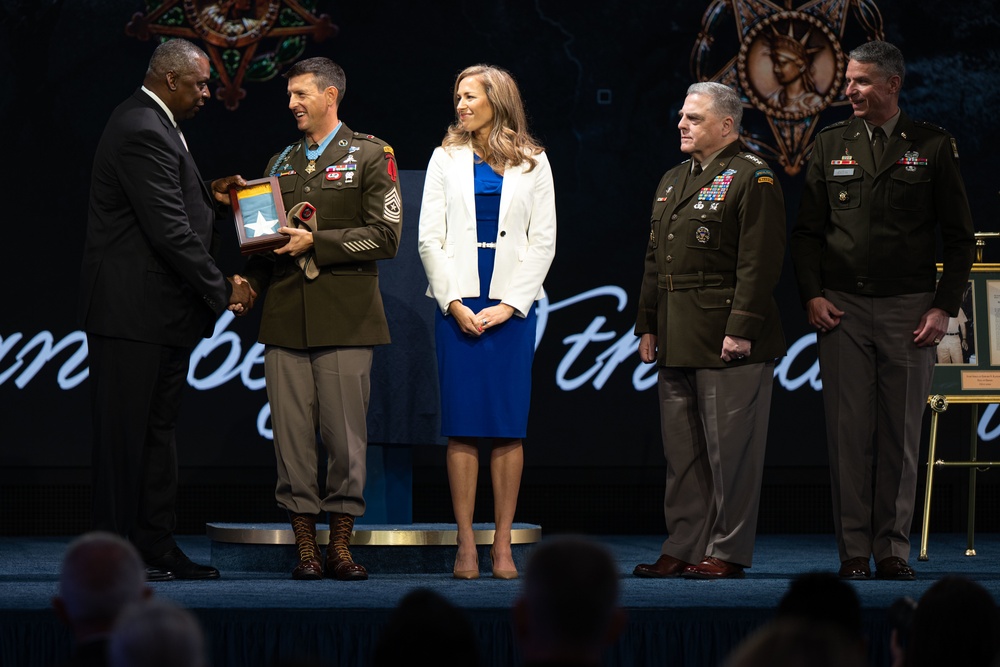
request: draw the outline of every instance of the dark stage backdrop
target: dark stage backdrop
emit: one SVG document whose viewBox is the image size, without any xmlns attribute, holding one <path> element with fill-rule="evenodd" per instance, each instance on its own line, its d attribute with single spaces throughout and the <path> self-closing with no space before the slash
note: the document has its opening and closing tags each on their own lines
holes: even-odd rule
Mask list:
<svg viewBox="0 0 1000 667">
<path fill-rule="evenodd" d="M 467 65 L 484 61 L 510 69 L 520 82 L 533 130 L 548 149 L 555 176 L 559 222 L 558 250 L 540 311 L 528 450 L 528 466 L 606 469 L 662 465 L 653 368 L 639 363 L 632 331 L 653 193 L 661 173 L 681 160 L 675 120 L 687 86 L 697 76 L 739 83 L 749 95 L 744 126 L 779 174 L 792 224 L 803 180 L 799 168 L 815 128 L 847 117 L 831 62 L 879 28 L 906 54 L 909 69 L 901 103 L 911 116 L 946 126 L 956 137 L 978 231 L 996 231 L 1000 90 L 997 16 L 992 0 L 946 1 L 702 2 L 408 2 L 305 2 L 334 24 L 322 40 L 306 37 L 303 56 L 327 55 L 344 66 L 349 80 L 340 115 L 351 128 L 380 136 L 396 149 L 405 196 L 404 243 L 398 258 L 382 264 L 383 284 L 394 344 L 377 350 L 370 422 L 372 443 L 438 444 L 436 379 L 430 325 L 434 302 L 422 296 L 425 283 L 416 250 L 417 216 L 425 164 L 452 118 L 451 91 L 454 74 Z M 5 248 L 5 293 L 0 310 L 0 467 L 9 481 L 52 468 L 85 468 L 90 450 L 86 343 L 75 317 L 92 156 L 109 112 L 139 85 L 155 42 L 126 34 L 134 13 L 150 11 L 141 0 L 4 0 L 0 5 L 0 154 L 3 158 L 0 240 Z M 225 318 L 194 353 L 180 432 L 181 465 L 213 468 L 274 466 L 255 317 Z M 256 82 L 247 77 L 234 110 L 215 99 L 183 129 L 204 176 L 260 176 L 270 156 L 297 138 L 281 77 Z M 825 465 L 823 425 L 815 351 L 787 263 L 779 291 L 790 354 L 778 365 L 768 457 L 769 467 Z M 760 54 L 768 33 L 789 33 L 815 56 L 815 83 L 822 102 L 801 118 L 782 117 L 760 101 L 776 84 Z M 225 272 L 242 267 L 231 220 L 222 220 Z M 991 440 L 1000 426 L 992 408 L 983 411 L 981 431 Z M 216 26 L 248 26 L 235 9 Z M 222 3 L 190 2 L 205 13 Z M 274 4 L 258 0 L 245 13 Z"/>
</svg>

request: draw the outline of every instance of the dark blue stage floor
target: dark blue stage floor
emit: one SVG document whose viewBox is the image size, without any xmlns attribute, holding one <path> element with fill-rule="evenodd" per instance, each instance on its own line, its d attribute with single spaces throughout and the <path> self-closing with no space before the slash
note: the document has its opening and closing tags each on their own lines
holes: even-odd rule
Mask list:
<svg viewBox="0 0 1000 667">
<path fill-rule="evenodd" d="M 519 582 L 492 580 L 456 581 L 448 573 L 413 575 L 373 573 L 369 582 L 295 582 L 282 575 L 223 570 L 221 581 L 153 583 L 156 593 L 195 611 L 205 627 L 214 667 L 267 667 L 293 655 L 317 655 L 322 666 L 366 665 L 381 625 L 401 597 L 414 588 L 429 587 L 468 611 L 479 634 L 487 665 L 516 665 L 519 658 L 509 623 L 509 610 L 519 591 Z M 620 536 L 595 538 L 613 551 L 622 572 L 622 604 L 629 610 L 629 627 L 607 658 L 608 665 L 715 666 L 751 630 L 768 619 L 792 579 L 800 573 L 834 569 L 839 565 L 832 535 L 765 535 L 758 538 L 754 565 L 743 580 L 713 582 L 682 580 L 643 580 L 630 575 L 635 564 L 657 559 L 660 536 Z M 0 666 L 51 665 L 67 655 L 70 637 L 50 612 L 50 599 L 56 593 L 58 569 L 68 538 L 0 538 Z M 978 581 L 1000 600 L 1000 535 L 979 535 L 976 539 L 977 557 L 965 557 L 965 534 L 931 535 L 926 563 L 916 560 L 918 542 L 915 538 L 911 563 L 919 573 L 916 582 L 869 581 L 852 583 L 861 600 L 873 667 L 887 664 L 885 610 L 899 595 L 917 598 L 937 579 L 953 573 Z M 210 543 L 206 537 L 181 537 L 180 544 L 196 561 L 210 561 Z"/>
</svg>

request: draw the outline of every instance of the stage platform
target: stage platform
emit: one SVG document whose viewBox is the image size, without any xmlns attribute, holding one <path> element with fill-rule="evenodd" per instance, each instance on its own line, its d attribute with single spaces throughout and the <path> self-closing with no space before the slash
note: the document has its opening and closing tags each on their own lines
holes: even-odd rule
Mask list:
<svg viewBox="0 0 1000 667">
<path fill-rule="evenodd" d="M 368 524 L 355 526 L 351 539 L 353 557 L 371 571 L 383 574 L 439 574 L 453 567 L 457 542 L 456 524 L 426 523 L 402 524 Z M 288 524 L 209 523 L 206 527 L 210 544 L 211 564 L 221 571 L 288 573 L 289 563 L 294 564 L 297 557 L 293 532 Z M 517 568 L 522 569 L 532 546 L 542 539 L 542 527 L 534 524 L 514 523 L 511 532 L 512 555 Z M 482 575 L 490 575 L 492 566 L 489 553 L 494 534 L 494 524 L 476 523 L 473 527 Z M 324 548 L 329 543 L 329 530 L 326 524 L 316 524 L 317 544 Z"/>
<path fill-rule="evenodd" d="M 295 582 L 286 571 L 222 569 L 222 580 L 207 582 L 169 582 L 152 584 L 156 594 L 194 610 L 205 628 L 213 667 L 270 667 L 288 658 L 313 656 L 314 664 L 333 667 L 367 665 L 381 627 L 401 597 L 414 588 L 429 587 L 466 610 L 478 632 L 486 665 L 517 665 L 520 658 L 510 625 L 510 608 L 520 589 L 520 582 L 485 579 L 454 581 L 447 567 L 438 573 L 382 572 L 368 564 L 372 576 L 365 582 Z M 838 565 L 835 542 L 831 535 L 763 535 L 758 538 L 754 564 L 745 579 L 729 581 L 645 580 L 630 575 L 636 562 L 654 562 L 659 552 L 660 536 L 594 536 L 614 553 L 621 573 L 622 603 L 629 613 L 629 627 L 607 656 L 607 665 L 694 667 L 715 667 L 745 635 L 770 618 L 777 603 L 796 574 L 821 570 L 834 571 Z M 69 654 L 70 637 L 51 612 L 50 601 L 56 591 L 59 565 L 69 538 L 6 538 L 0 538 L 0 666 L 56 665 Z M 976 541 L 977 557 L 965 556 L 965 534 L 931 534 L 927 562 L 916 560 L 918 538 L 915 534 L 912 563 L 919 576 L 914 582 L 852 582 L 861 600 L 873 667 L 888 665 L 885 611 L 894 599 L 905 594 L 917 599 L 934 581 L 952 573 L 978 581 L 1000 600 L 1000 534 L 978 535 Z M 213 542 L 207 536 L 183 536 L 177 541 L 192 558 L 203 563 L 213 560 Z"/>
</svg>

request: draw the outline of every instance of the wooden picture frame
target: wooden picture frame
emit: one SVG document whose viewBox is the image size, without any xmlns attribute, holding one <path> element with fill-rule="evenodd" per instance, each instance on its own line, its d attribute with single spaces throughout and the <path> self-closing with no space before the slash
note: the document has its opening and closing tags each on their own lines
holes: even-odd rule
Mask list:
<svg viewBox="0 0 1000 667">
<path fill-rule="evenodd" d="M 967 347 L 963 352 L 962 363 L 936 363 L 930 392 L 931 396 L 942 395 L 952 402 L 979 402 L 983 403 L 1000 401 L 1000 264 L 975 263 L 972 267 L 968 286 L 962 306 L 967 322 L 965 326 Z M 942 267 L 938 264 L 939 278 Z"/>
<path fill-rule="evenodd" d="M 290 237 L 276 230 L 287 225 L 283 202 L 277 176 L 248 181 L 244 187 L 231 187 L 229 192 L 241 254 L 246 255 L 272 250 L 286 244 Z"/>
</svg>

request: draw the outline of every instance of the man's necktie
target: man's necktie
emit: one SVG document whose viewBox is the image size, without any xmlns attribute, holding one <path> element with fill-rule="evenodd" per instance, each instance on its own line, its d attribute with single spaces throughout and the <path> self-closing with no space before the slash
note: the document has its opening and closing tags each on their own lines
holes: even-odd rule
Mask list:
<svg viewBox="0 0 1000 667">
<path fill-rule="evenodd" d="M 700 163 L 694 163 L 692 170 L 692 178 L 696 178 L 701 175 L 702 171 L 703 171 L 702 167 Z"/>
<path fill-rule="evenodd" d="M 880 164 L 884 150 L 886 137 L 884 131 L 881 127 L 876 127 L 872 129 L 871 147 L 876 167 Z"/>
</svg>

